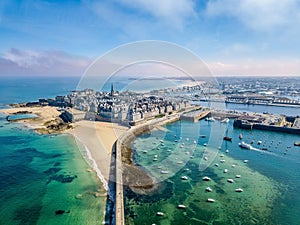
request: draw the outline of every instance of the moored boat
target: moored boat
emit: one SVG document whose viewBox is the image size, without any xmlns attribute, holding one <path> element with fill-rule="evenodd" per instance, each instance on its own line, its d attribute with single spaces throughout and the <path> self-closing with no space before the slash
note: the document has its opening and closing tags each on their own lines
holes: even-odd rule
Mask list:
<svg viewBox="0 0 300 225">
<path fill-rule="evenodd" d="M 229 118 L 223 118 L 225 119 L 221 120 L 221 123 L 229 123 L 230 119 L 229 121 Z"/>
<path fill-rule="evenodd" d="M 235 189 L 235 192 L 243 192 L 243 189 L 242 188 L 239 188 Z"/>
<path fill-rule="evenodd" d="M 164 213 L 162 212 L 157 212 L 156 215 L 159 216 L 164 216 Z"/>
<path fill-rule="evenodd" d="M 216 201 L 215 200 L 211 198 L 208 198 L 207 201 L 208 202 L 212 203 Z"/>
<path fill-rule="evenodd" d="M 225 136 L 224 135 L 223 140 L 228 141 L 232 141 L 232 138 L 227 136 Z"/>
<path fill-rule="evenodd" d="M 230 183 L 234 183 L 234 180 L 232 179 L 227 179 L 227 182 Z"/>
<path fill-rule="evenodd" d="M 206 176 L 205 176 L 201 179 L 204 181 L 210 181 L 212 179 L 210 178 Z"/>
<path fill-rule="evenodd" d="M 209 187 L 208 187 L 204 190 L 207 192 L 211 192 L 213 190 Z"/>
<path fill-rule="evenodd" d="M 188 180 L 188 177 L 186 176 L 182 176 L 181 179 L 184 180 Z"/>
<path fill-rule="evenodd" d="M 185 209 L 187 207 L 185 205 L 181 204 L 180 204 L 176 207 L 179 209 Z"/>
<path fill-rule="evenodd" d="M 240 143 L 239 142 L 239 146 L 242 148 L 247 149 L 252 149 L 252 146 L 249 144 L 243 141 Z"/>
</svg>

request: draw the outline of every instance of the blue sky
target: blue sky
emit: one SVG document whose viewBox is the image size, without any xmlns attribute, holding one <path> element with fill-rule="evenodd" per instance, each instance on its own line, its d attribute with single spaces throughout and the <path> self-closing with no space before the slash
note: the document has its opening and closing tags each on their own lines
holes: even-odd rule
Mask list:
<svg viewBox="0 0 300 225">
<path fill-rule="evenodd" d="M 1 0 L 0 7 L 0 75 L 8 75 L 12 74 L 21 75 L 35 74 L 40 75 L 80 75 L 95 58 L 120 45 L 135 41 L 148 40 L 159 40 L 171 42 L 180 45 L 193 51 L 207 64 L 216 75 L 300 75 L 300 2 L 296 0 L 185 0 L 147 0 L 55 1 L 25 1 Z"/>
</svg>

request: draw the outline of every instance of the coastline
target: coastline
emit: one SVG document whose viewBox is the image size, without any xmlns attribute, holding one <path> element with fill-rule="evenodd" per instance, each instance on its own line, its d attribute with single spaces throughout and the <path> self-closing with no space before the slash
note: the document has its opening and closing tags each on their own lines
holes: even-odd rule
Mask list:
<svg viewBox="0 0 300 225">
<path fill-rule="evenodd" d="M 132 158 L 133 152 L 131 145 L 135 138 L 140 135 L 150 131 L 154 129 L 160 129 L 160 127 L 168 123 L 171 123 L 179 120 L 180 116 L 176 114 L 169 117 L 165 117 L 157 119 L 154 119 L 145 123 L 136 126 L 132 128 L 121 136 L 119 137 L 117 145 L 117 155 L 121 155 L 122 166 L 123 168 L 122 175 L 123 185 L 126 185 L 136 192 L 150 192 L 154 191 L 157 187 L 157 183 L 153 176 L 146 171 L 142 168 L 136 165 Z"/>
<path fill-rule="evenodd" d="M 128 128 L 116 124 L 112 124 L 107 122 L 93 121 L 89 121 L 85 120 L 74 123 L 74 129 L 66 131 L 66 132 L 74 137 L 78 145 L 83 147 L 84 152 L 86 153 L 85 158 L 88 158 L 92 164 L 93 168 L 97 174 L 100 180 L 107 189 L 109 189 L 107 185 L 109 180 L 110 171 L 111 155 L 113 146 L 119 136 L 120 135 L 125 132 Z"/>
<path fill-rule="evenodd" d="M 79 148 L 84 159 L 88 161 L 88 163 L 96 173 L 98 178 L 107 192 L 108 186 L 110 167 L 112 148 L 118 137 L 128 129 L 127 127 L 112 123 L 106 122 L 84 120 L 69 124 L 65 124 L 69 127 L 62 127 L 62 129 L 53 130 L 49 130 L 45 124 L 48 124 L 52 121 L 60 120 L 59 116 L 61 113 L 58 109 L 58 107 L 46 106 L 41 107 L 24 107 L 1 109 L 0 112 L 7 115 L 13 115 L 21 112 L 25 112 L 29 114 L 34 114 L 39 117 L 12 121 L 14 122 L 23 124 L 26 128 L 31 129 L 40 134 L 62 134 L 66 133 L 72 136 L 75 140 Z"/>
</svg>

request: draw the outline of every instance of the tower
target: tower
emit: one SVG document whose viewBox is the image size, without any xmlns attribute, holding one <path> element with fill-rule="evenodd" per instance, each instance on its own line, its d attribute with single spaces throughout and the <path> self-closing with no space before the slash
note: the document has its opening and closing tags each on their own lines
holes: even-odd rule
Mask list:
<svg viewBox="0 0 300 225">
<path fill-rule="evenodd" d="M 111 87 L 111 89 L 110 96 L 114 96 L 115 91 L 114 93 L 114 87 L 112 82 Z"/>
</svg>

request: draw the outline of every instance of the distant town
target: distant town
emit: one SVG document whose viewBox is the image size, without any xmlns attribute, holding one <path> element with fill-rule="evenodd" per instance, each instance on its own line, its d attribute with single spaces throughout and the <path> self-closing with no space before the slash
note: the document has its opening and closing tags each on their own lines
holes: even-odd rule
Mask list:
<svg viewBox="0 0 300 225">
<path fill-rule="evenodd" d="M 58 96 L 48 99 L 41 99 L 37 102 L 30 102 L 18 105 L 23 106 L 58 106 L 62 112 L 61 118 L 66 122 L 72 122 L 85 119 L 90 120 L 106 121 L 125 124 L 132 126 L 154 118 L 159 118 L 173 114 L 191 111 L 198 109 L 201 101 L 211 102 L 216 101 L 238 104 L 253 104 L 288 107 L 300 107 L 300 87 L 296 86 L 297 82 L 293 78 L 287 79 L 283 83 L 282 79 L 276 78 L 219 78 L 217 83 L 201 81 L 192 86 L 185 86 L 173 88 L 168 88 L 141 93 L 130 91 L 116 91 L 112 82 L 110 91 L 96 91 L 92 89 L 76 90 L 65 96 Z M 253 113 L 232 112 L 228 113 L 217 109 L 210 111 L 209 107 L 203 107 L 199 112 L 193 113 L 193 116 L 180 116 L 184 119 L 189 119 L 195 121 L 201 117 L 214 115 L 221 120 L 225 118 L 235 118 L 234 126 L 247 129 L 264 129 L 295 133 L 299 133 L 300 125 L 299 116 L 294 117 L 283 115 L 273 115 L 266 113 L 259 114 Z"/>
</svg>

